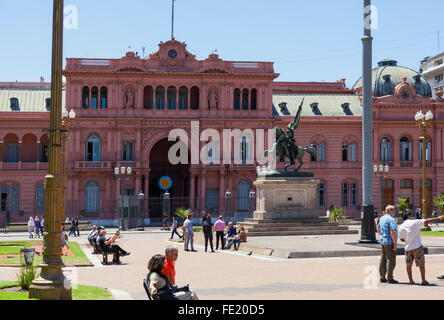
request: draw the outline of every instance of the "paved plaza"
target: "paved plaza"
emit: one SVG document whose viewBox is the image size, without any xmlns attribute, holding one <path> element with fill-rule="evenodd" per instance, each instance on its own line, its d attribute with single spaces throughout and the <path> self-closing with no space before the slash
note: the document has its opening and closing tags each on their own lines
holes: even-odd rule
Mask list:
<svg viewBox="0 0 444 320">
<path fill-rule="evenodd" d="M 412 286 L 407 284 L 408 280 L 403 256 L 398 256 L 394 277 L 401 282 L 397 285 L 379 284 L 378 266 L 379 260 L 378 256 L 364 257 L 289 259 L 231 251 L 218 251 L 214 253 L 205 253 L 202 245 L 196 245 L 197 253 L 183 251 L 183 244 L 169 241 L 170 233 L 156 228 L 149 228 L 144 232 L 126 232 L 118 243 L 132 254 L 121 259 L 124 264 L 103 266 L 99 255 L 92 256 L 93 267 L 76 268 L 78 284 L 98 286 L 110 288 L 116 299 L 147 299 L 141 282 L 147 273 L 147 263 L 150 257 L 157 253 L 162 253 L 167 245 L 176 244 L 179 249 L 179 256 L 176 268 L 177 273 L 176 280 L 180 285 L 189 283 L 201 299 L 233 300 L 262 299 L 440 299 L 444 296 L 444 281 L 435 278 L 444 272 L 444 255 L 426 255 L 427 280 L 435 285 L 426 287 L 418 285 Z M 332 236 L 304 237 L 300 236 L 284 237 L 252 238 L 250 243 L 264 241 L 269 245 L 286 247 L 303 243 L 307 249 L 315 249 L 320 247 L 333 248 L 334 244 L 349 241 L 351 236 L 359 240 L 359 235 L 333 236 L 337 239 L 332 243 Z M 16 268 L 1 268 L 0 280 L 15 280 Z M 444 237 L 423 237 L 425 243 L 444 246 Z M 0 234 L 0 240 L 12 240 L 27 239 L 24 234 Z M 87 245 L 86 232 L 79 238 L 70 237 L 70 241 L 77 241 L 81 244 Z M 420 281 L 419 270 L 414 268 L 414 280 Z M 88 253 L 92 250 L 83 246 Z"/>
</svg>

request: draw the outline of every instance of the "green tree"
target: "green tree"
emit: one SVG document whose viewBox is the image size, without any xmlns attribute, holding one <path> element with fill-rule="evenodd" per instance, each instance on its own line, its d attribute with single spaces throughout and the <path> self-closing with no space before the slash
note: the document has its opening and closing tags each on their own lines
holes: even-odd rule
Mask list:
<svg viewBox="0 0 444 320">
<path fill-rule="evenodd" d="M 441 213 L 444 212 L 444 192 L 440 192 L 439 195 L 435 196 L 434 199 L 434 204 L 435 206 Z"/>
<path fill-rule="evenodd" d="M 409 206 L 408 199 L 406 198 L 398 198 L 398 202 L 397 205 L 399 213 L 401 213 L 409 210 Z"/>
<path fill-rule="evenodd" d="M 187 217 L 189 215 L 192 213 L 191 209 L 179 208 L 178 207 L 174 213 L 174 215 L 175 215 L 182 219 L 183 222 Z"/>
<path fill-rule="evenodd" d="M 345 218 L 344 214 L 343 213 L 343 208 L 338 208 L 335 206 L 334 206 L 330 213 L 329 217 L 329 221 L 332 222 L 336 222 L 340 220 L 344 220 Z"/>
</svg>

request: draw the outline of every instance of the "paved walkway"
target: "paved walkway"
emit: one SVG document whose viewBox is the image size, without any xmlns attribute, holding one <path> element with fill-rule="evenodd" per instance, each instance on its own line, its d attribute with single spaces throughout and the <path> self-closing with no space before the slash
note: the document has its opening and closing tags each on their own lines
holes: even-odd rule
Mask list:
<svg viewBox="0 0 444 320">
<path fill-rule="evenodd" d="M 408 278 L 405 269 L 404 257 L 398 257 L 394 276 L 402 283 L 397 285 L 379 284 L 378 265 L 379 257 L 322 258 L 302 259 L 286 259 L 254 255 L 248 256 L 240 252 L 229 251 L 212 253 L 205 253 L 200 245 L 196 246 L 199 253 L 185 252 L 181 243 L 177 265 L 177 281 L 180 285 L 189 283 L 201 299 L 233 300 L 260 299 L 411 299 L 442 299 L 444 295 L 444 281 L 437 280 L 436 276 L 444 273 L 444 255 L 426 255 L 427 279 L 436 286 L 425 287 L 407 285 Z M 128 293 L 130 297 L 122 293 L 120 299 L 147 299 L 141 282 L 148 272 L 147 265 L 149 258 L 155 254 L 163 252 L 166 246 L 173 243 L 169 241 L 169 232 L 155 232 L 142 234 L 125 234 L 118 244 L 132 253 L 128 256 L 122 258 L 124 265 L 116 265 L 76 268 L 78 283 L 88 285 L 101 286 Z M 266 238 L 267 243 L 282 247 L 292 244 L 298 244 L 311 250 L 316 249 L 315 243 L 324 247 L 333 247 L 331 236 L 319 236 L 319 238 L 288 237 Z M 18 268 L 1 268 L 0 280 L 14 280 Z M 86 244 L 86 235 L 73 240 Z M 419 270 L 414 268 L 414 279 L 419 282 Z M 355 241 L 359 235 L 351 235 Z M 444 241 L 440 238 L 432 241 Z"/>
</svg>

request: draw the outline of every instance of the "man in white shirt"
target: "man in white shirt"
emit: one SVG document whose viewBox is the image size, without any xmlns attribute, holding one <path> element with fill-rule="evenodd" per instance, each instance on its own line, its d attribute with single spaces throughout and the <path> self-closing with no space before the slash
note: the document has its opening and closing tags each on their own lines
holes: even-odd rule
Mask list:
<svg viewBox="0 0 444 320">
<path fill-rule="evenodd" d="M 404 223 L 399 227 L 399 237 L 402 242 L 405 242 L 405 255 L 407 272 L 409 279 L 409 283 L 413 285 L 415 283 L 412 277 L 412 270 L 413 260 L 415 260 L 416 266 L 420 268 L 420 271 L 422 280 L 421 285 L 429 285 L 425 278 L 425 266 L 424 249 L 422 245 L 420 233 L 421 229 L 423 226 L 436 221 L 444 219 L 444 216 L 428 219 L 416 219 L 410 211 L 403 214 Z"/>
<path fill-rule="evenodd" d="M 189 243 L 191 243 L 191 250 L 192 252 L 196 252 L 195 248 L 194 250 L 193 240 L 194 234 L 193 229 L 193 225 L 191 219 L 192 219 L 192 215 L 189 215 L 185 221 L 183 227 L 183 233 L 185 236 L 185 251 L 191 251 L 187 248 L 189 247 Z"/>
</svg>

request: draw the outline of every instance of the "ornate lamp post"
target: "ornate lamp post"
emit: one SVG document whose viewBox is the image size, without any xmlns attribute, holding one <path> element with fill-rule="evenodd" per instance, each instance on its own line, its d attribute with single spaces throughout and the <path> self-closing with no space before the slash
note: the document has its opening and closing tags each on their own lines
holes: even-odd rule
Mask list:
<svg viewBox="0 0 444 320">
<path fill-rule="evenodd" d="M 252 188 L 249 193 L 249 201 L 250 199 L 249 208 L 249 218 L 252 218 L 253 214 L 253 208 L 254 202 L 256 198 L 256 194 L 254 190 Z"/>
<path fill-rule="evenodd" d="M 141 206 L 138 207 L 142 209 L 141 210 L 139 213 L 139 218 L 141 219 L 141 223 L 139 223 L 139 230 L 144 230 L 144 198 L 145 196 L 143 192 L 141 190 L 140 193 L 138 195 L 138 199 L 141 203 Z"/>
<path fill-rule="evenodd" d="M 43 252 L 43 259 L 40 265 L 41 271 L 40 276 L 33 281 L 29 289 L 29 297 L 45 300 L 72 300 L 72 289 L 69 281 L 64 277 L 62 269 L 65 266 L 61 257 L 62 250 L 61 243 L 61 224 L 65 219 L 63 212 L 65 200 L 63 197 L 63 190 L 62 153 L 62 128 L 61 124 L 62 114 L 62 74 L 63 52 L 63 20 L 64 0 L 53 0 L 52 64 L 51 87 L 50 134 L 50 145 L 48 174 L 45 177 L 45 226 Z"/>
<path fill-rule="evenodd" d="M 168 191 L 169 190 L 166 190 L 163 196 L 163 208 L 164 212 L 166 212 L 168 219 L 169 220 L 171 220 L 170 215 L 170 201 L 171 197 Z"/>
<path fill-rule="evenodd" d="M 388 165 L 383 166 L 382 164 L 380 165 L 374 165 L 373 170 L 374 173 L 376 178 L 379 178 L 380 184 L 380 211 L 382 214 L 383 208 L 383 203 L 382 199 L 383 195 L 382 188 L 383 190 L 383 179 L 388 177 L 389 167 Z"/>
<path fill-rule="evenodd" d="M 231 199 L 232 195 L 230 191 L 229 192 L 228 188 L 225 194 L 225 215 L 228 217 L 231 207 L 230 209 Z"/>
<path fill-rule="evenodd" d="M 116 179 L 120 180 L 120 186 L 119 217 L 119 229 L 125 230 L 124 217 L 124 209 L 123 211 L 124 205 L 124 198 L 123 191 L 124 191 L 123 187 L 124 181 L 125 181 L 129 180 L 132 172 L 132 168 L 130 167 L 124 167 L 118 168 L 120 167 L 114 167 L 114 172 Z"/>
<path fill-rule="evenodd" d="M 69 113 L 65 109 L 62 113 L 62 133 L 63 131 L 62 140 L 62 149 L 63 147 L 62 156 L 62 162 L 63 184 L 64 186 L 63 191 L 63 199 L 66 199 L 65 190 L 66 192 L 66 142 L 69 137 L 67 135 L 68 128 L 72 126 L 76 115 L 75 111 L 72 108 Z M 66 216 L 66 203 L 64 207 L 63 205 L 63 216 Z"/>
<path fill-rule="evenodd" d="M 427 171 L 426 160 L 427 139 L 426 135 L 427 128 L 432 127 L 433 118 L 433 114 L 430 110 L 425 114 L 422 113 L 422 111 L 418 111 L 415 116 L 416 126 L 422 129 L 422 136 L 418 139 L 423 142 L 422 149 L 422 162 L 423 176 L 422 181 L 423 185 L 422 196 L 422 205 L 423 219 L 427 219 L 427 188 Z M 431 231 L 429 226 L 423 228 L 423 230 Z"/>
</svg>

